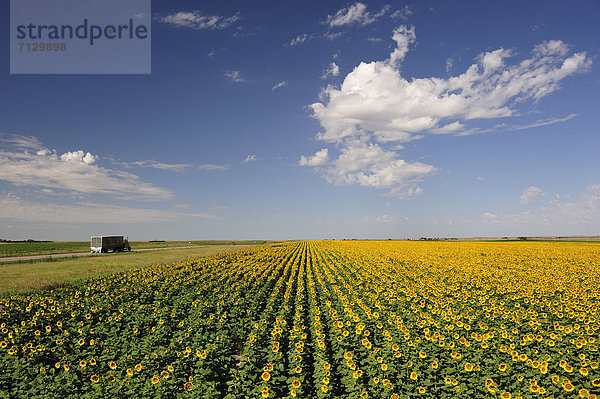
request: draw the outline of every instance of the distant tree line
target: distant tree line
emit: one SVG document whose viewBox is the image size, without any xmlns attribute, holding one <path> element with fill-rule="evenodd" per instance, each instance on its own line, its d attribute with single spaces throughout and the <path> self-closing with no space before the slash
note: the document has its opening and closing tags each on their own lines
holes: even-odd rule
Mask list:
<svg viewBox="0 0 600 399">
<path fill-rule="evenodd" d="M 54 241 L 46 240 L 36 240 L 32 239 L 22 240 L 12 240 L 4 239 L 0 238 L 0 242 L 9 243 L 25 243 L 44 242 L 52 242 Z"/>
</svg>

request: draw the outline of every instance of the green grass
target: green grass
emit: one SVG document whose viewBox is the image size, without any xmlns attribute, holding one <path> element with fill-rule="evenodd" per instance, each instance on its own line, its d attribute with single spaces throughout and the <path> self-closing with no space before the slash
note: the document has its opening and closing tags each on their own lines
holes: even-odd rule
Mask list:
<svg viewBox="0 0 600 399">
<path fill-rule="evenodd" d="M 0 258 L 5 257 L 13 257 L 73 253 L 90 252 L 90 241 L 82 242 L 42 242 L 20 243 L 0 243 Z M 209 240 L 203 241 L 162 241 L 158 242 L 140 241 L 131 241 L 131 249 L 160 248 L 179 247 L 197 245 L 205 246 L 208 245 L 230 245 L 233 241 L 237 245 L 254 245 L 254 240 L 239 241 Z M 262 244 L 266 241 L 256 241 L 256 244 Z"/>
<path fill-rule="evenodd" d="M 213 254 L 248 248 L 251 245 L 225 245 L 221 244 L 195 248 L 137 252 L 54 259 L 50 262 L 46 259 L 40 261 L 12 263 L 0 265 L 0 294 L 22 294 L 42 290 L 47 290 L 70 285 L 87 278 L 95 276 L 111 274 L 117 272 L 150 265 L 168 263 L 193 258 L 208 256 Z"/>
<path fill-rule="evenodd" d="M 12 257 L 34 255 L 41 255 L 57 253 L 73 253 L 89 251 L 90 246 L 89 242 L 33 242 L 29 243 L 4 243 L 0 244 L 0 257 Z"/>
</svg>

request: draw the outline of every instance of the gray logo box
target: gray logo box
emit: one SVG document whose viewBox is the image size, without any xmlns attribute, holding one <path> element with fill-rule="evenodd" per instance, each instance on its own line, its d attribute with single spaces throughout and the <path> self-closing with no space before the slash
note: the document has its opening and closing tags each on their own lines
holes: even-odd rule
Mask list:
<svg viewBox="0 0 600 399">
<path fill-rule="evenodd" d="M 10 0 L 10 74 L 151 74 L 151 0 Z"/>
</svg>

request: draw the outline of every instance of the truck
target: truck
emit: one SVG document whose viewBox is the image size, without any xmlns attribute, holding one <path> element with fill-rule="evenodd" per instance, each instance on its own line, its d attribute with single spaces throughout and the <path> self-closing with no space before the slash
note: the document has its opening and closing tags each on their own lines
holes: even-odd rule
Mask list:
<svg viewBox="0 0 600 399">
<path fill-rule="evenodd" d="M 123 236 L 91 236 L 91 253 L 106 253 L 110 251 L 115 252 L 131 251 L 131 247 L 129 243 L 128 239 Z"/>
</svg>

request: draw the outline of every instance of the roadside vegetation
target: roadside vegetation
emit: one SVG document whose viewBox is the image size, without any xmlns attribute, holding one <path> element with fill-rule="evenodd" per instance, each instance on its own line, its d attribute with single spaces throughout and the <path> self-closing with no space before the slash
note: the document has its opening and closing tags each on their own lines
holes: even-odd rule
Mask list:
<svg viewBox="0 0 600 399">
<path fill-rule="evenodd" d="M 54 242 L 50 242 L 30 242 L 8 243 L 0 243 L 0 258 L 7 257 L 14 257 L 71 253 L 90 252 L 90 241 L 84 241 L 62 242 L 58 241 Z M 230 245 L 233 243 L 237 245 L 247 245 L 262 244 L 267 241 L 256 241 L 252 240 L 238 241 L 213 240 L 195 241 L 172 241 L 155 240 L 151 241 L 131 241 L 131 249 L 162 248 L 192 246 L 196 245 L 201 246 Z"/>
</svg>

